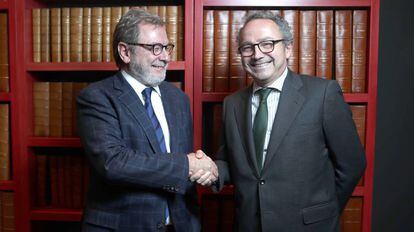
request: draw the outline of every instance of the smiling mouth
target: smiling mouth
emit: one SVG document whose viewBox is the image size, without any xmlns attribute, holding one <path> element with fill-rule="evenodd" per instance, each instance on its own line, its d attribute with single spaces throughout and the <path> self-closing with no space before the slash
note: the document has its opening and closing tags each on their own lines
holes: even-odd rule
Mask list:
<svg viewBox="0 0 414 232">
<path fill-rule="evenodd" d="M 152 65 L 152 67 L 158 70 L 163 70 L 167 67 L 164 65 Z"/>
<path fill-rule="evenodd" d="M 265 67 L 266 66 L 270 63 L 272 62 L 270 61 L 266 62 L 256 63 L 250 64 L 253 66 L 251 67 L 258 68 Z"/>
</svg>

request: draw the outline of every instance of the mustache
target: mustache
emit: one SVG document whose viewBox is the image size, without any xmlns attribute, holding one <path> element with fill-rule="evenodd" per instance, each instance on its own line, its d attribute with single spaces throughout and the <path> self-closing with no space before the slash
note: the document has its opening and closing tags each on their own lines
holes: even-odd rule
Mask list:
<svg viewBox="0 0 414 232">
<path fill-rule="evenodd" d="M 168 64 L 168 62 L 161 60 L 157 60 L 151 63 L 153 64 L 150 65 L 159 66 L 166 67 Z"/>
<path fill-rule="evenodd" d="M 268 59 L 256 59 L 258 60 L 252 59 L 249 63 L 249 64 L 255 66 L 253 65 L 258 65 L 266 63 L 269 63 L 274 61 L 274 59 L 270 58 Z"/>
</svg>

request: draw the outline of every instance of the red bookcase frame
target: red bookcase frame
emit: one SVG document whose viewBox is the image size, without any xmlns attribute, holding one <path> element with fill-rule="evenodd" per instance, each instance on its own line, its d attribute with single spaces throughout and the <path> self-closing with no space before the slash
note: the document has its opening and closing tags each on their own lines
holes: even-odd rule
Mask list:
<svg viewBox="0 0 414 232">
<path fill-rule="evenodd" d="M 9 27 L 10 93 L 0 93 L 0 102 L 10 104 L 12 180 L 0 182 L 0 190 L 15 191 L 15 215 L 16 231 L 31 231 L 31 223 L 35 221 L 79 221 L 82 215 L 81 211 L 66 209 L 36 209 L 31 206 L 34 198 L 31 194 L 32 174 L 30 170 L 33 160 L 32 147 L 81 147 L 79 138 L 41 138 L 32 136 L 32 111 L 31 86 L 35 76 L 40 76 L 44 73 L 80 71 L 116 71 L 114 63 L 66 63 L 62 64 L 50 63 L 33 63 L 31 59 L 32 55 L 31 26 L 31 8 L 56 6 L 57 1 L 47 0 L 6 0 L 0 2 L 0 11 L 8 13 Z M 202 93 L 202 61 L 203 9 L 207 7 L 222 7 L 226 8 L 237 7 L 253 7 L 336 8 L 356 8 L 361 7 L 370 9 L 368 68 L 368 84 L 367 93 L 361 94 L 345 94 L 346 101 L 350 103 L 362 103 L 367 105 L 366 142 L 366 155 L 368 164 L 365 176 L 364 186 L 357 187 L 352 195 L 363 197 L 363 232 L 371 231 L 371 219 L 373 180 L 377 92 L 378 44 L 379 22 L 379 0 L 283 0 L 279 1 L 269 0 L 258 1 L 250 0 L 182 0 L 185 5 L 185 33 L 184 37 L 185 45 L 185 61 L 171 63 L 169 70 L 182 70 L 184 74 L 184 84 L 185 92 L 189 95 L 193 108 L 195 149 L 202 148 L 202 134 L 203 104 L 211 102 L 221 102 L 228 93 Z M 68 0 L 76 5 L 83 6 L 82 1 Z M 221 194 L 232 194 L 232 189 L 228 188 Z M 114 6 L 118 3 L 114 0 L 110 0 Z"/>
<path fill-rule="evenodd" d="M 369 49 L 367 56 L 367 66 L 368 70 L 367 79 L 367 93 L 349 93 L 343 94 L 347 103 L 362 103 L 367 105 L 366 120 L 366 140 L 365 147 L 367 163 L 367 167 L 364 177 L 364 186 L 358 186 L 353 193 L 353 196 L 359 196 L 363 198 L 362 227 L 362 232 L 367 232 L 371 231 L 371 217 L 372 205 L 374 156 L 377 95 L 377 83 L 379 28 L 379 0 L 282 0 L 278 1 L 268 0 L 259 1 L 249 0 L 230 0 L 226 1 L 214 0 L 195 0 L 194 16 L 194 119 L 194 128 L 195 146 L 197 149 L 202 148 L 203 134 L 203 103 L 221 102 L 230 93 L 217 93 L 211 92 L 207 93 L 202 91 L 203 41 L 203 11 L 206 7 L 210 9 L 216 7 L 220 9 L 243 8 L 278 7 L 287 8 L 291 7 L 300 9 L 305 8 L 327 8 L 340 9 L 344 8 L 348 9 L 353 8 L 369 8 L 370 15 L 369 22 L 369 38 L 367 41 Z M 211 194 L 211 192 L 203 189 L 201 194 Z M 231 191 L 227 190 L 224 194 L 229 194 Z"/>
</svg>

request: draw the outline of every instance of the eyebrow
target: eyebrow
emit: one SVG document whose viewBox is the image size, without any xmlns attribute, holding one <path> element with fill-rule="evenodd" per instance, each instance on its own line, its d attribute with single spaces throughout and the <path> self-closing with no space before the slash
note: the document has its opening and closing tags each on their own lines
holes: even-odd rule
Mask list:
<svg viewBox="0 0 414 232">
<path fill-rule="evenodd" d="M 272 40 L 276 40 L 275 38 L 271 37 L 266 37 L 262 38 L 255 43 L 259 43 L 265 41 Z M 251 42 L 245 41 L 241 43 L 240 46 L 249 45 L 256 44 Z"/>
</svg>

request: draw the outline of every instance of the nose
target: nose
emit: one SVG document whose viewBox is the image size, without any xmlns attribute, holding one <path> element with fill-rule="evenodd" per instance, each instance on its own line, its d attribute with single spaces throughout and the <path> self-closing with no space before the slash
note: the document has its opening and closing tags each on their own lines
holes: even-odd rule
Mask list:
<svg viewBox="0 0 414 232">
<path fill-rule="evenodd" d="M 159 54 L 159 59 L 164 61 L 169 62 L 171 60 L 171 56 L 166 50 L 166 48 L 163 48 L 163 49 L 160 55 Z"/>
<path fill-rule="evenodd" d="M 252 56 L 254 57 L 252 58 L 258 59 L 264 56 L 263 52 L 260 50 L 259 45 L 260 44 L 255 44 L 254 47 L 254 52 Z"/>
</svg>

